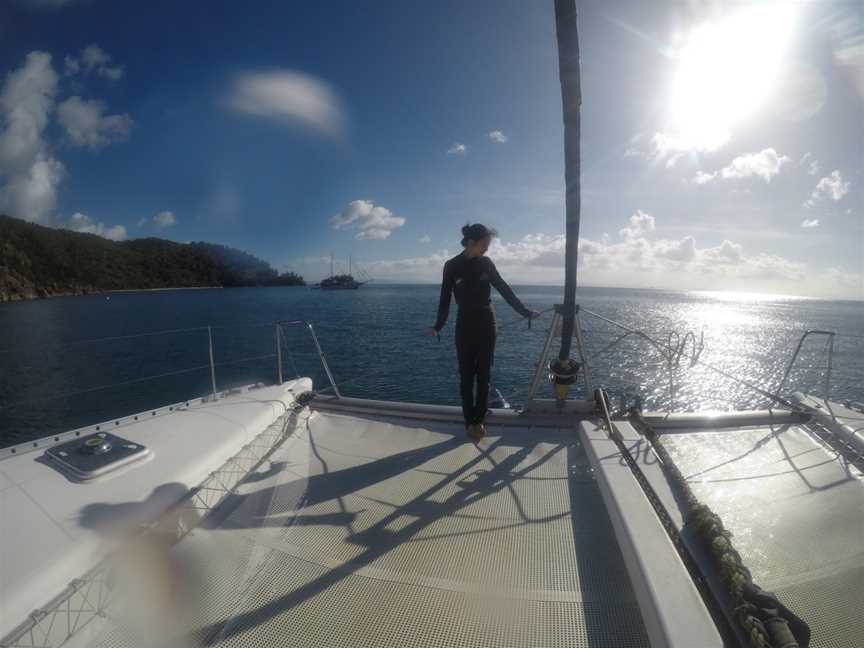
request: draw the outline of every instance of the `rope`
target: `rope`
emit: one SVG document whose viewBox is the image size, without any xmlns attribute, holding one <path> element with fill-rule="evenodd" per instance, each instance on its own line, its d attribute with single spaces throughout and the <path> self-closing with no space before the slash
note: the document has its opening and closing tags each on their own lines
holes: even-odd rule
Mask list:
<svg viewBox="0 0 864 648">
<path fill-rule="evenodd" d="M 772 643 L 770 634 L 765 624 L 757 615 L 762 609 L 753 602 L 754 594 L 762 591 L 753 581 L 751 571 L 743 564 L 743 560 L 732 541 L 732 533 L 725 527 L 721 518 L 708 506 L 698 500 L 687 481 L 660 440 L 659 435 L 635 412 L 632 417 L 651 444 L 660 461 L 661 468 L 671 482 L 675 484 L 686 505 L 684 513 L 684 526 L 690 525 L 708 549 L 713 559 L 720 578 L 727 590 L 732 602 L 734 616 L 748 640 L 751 648 L 771 648 Z M 789 648 L 798 647 L 798 642 L 793 644 L 783 643 Z"/>
</svg>

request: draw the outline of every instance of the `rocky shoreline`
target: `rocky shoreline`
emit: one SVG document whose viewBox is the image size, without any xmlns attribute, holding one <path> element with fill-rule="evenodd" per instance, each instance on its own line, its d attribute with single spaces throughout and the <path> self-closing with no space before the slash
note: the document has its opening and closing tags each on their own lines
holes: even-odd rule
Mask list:
<svg viewBox="0 0 864 648">
<path fill-rule="evenodd" d="M 0 267 L 0 303 L 41 299 L 53 297 L 85 295 L 101 291 L 92 286 L 64 286 L 57 284 L 45 286 L 38 286 L 15 280 L 15 277 L 4 268 Z"/>
</svg>

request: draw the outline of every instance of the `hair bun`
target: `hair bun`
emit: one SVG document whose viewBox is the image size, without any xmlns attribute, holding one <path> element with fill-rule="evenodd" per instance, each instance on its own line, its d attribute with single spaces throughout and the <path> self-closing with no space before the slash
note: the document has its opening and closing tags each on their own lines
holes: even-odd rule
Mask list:
<svg viewBox="0 0 864 648">
<path fill-rule="evenodd" d="M 461 232 L 463 236 L 467 237 L 471 231 L 471 224 L 467 224 L 461 228 Z"/>
</svg>

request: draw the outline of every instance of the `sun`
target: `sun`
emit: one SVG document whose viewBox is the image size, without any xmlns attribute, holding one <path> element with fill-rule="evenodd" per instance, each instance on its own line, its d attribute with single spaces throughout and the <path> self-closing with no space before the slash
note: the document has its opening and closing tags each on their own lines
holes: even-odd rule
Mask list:
<svg viewBox="0 0 864 648">
<path fill-rule="evenodd" d="M 729 140 L 733 126 L 755 113 L 770 92 L 781 68 L 782 60 L 794 30 L 796 19 L 795 2 L 778 2 L 750 6 L 726 17 L 698 26 L 687 36 L 673 54 L 678 64 L 672 88 L 670 105 L 671 131 L 684 149 L 710 151 L 722 146 Z"/>
</svg>

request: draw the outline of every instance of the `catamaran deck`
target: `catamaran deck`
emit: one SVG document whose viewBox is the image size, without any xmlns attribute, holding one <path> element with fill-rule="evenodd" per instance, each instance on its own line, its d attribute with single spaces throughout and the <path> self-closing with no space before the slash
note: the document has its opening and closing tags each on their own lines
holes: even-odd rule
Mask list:
<svg viewBox="0 0 864 648">
<path fill-rule="evenodd" d="M 110 426 L 155 450 L 152 460 L 115 476 L 83 484 L 70 482 L 34 452 L 6 456 L 1 473 L 13 480 L 0 490 L 4 503 L 19 490 L 43 505 L 4 518 L 3 575 L 30 585 L 2 588 L 6 627 L 24 621 L 1 645 L 134 647 L 145 646 L 396 646 L 715 646 L 736 644 L 725 629 L 719 632 L 636 476 L 647 481 L 703 567 L 669 482 L 634 420 L 614 424 L 639 469 L 628 464 L 597 418 L 583 411 L 591 404 L 573 401 L 570 413 L 494 411 L 488 437 L 475 444 L 465 438 L 457 408 L 353 399 L 315 400 L 311 408 L 297 406 L 292 390 L 305 390 L 308 380 L 265 389 L 249 390 Z M 770 412 L 646 417 L 698 496 L 722 516 L 757 583 L 770 590 L 812 627 L 814 648 L 854 648 L 862 635 L 864 560 L 864 485 L 857 465 L 819 437 L 830 432 L 802 412 Z M 29 543 L 27 528 L 44 517 L 70 535 L 63 550 L 47 553 Z M 157 526 L 120 544 L 109 538 L 110 560 L 86 575 L 102 544 L 97 535 L 157 521 Z M 857 414 L 842 409 L 845 439 Z M 83 514 L 98 509 L 106 526 Z M 25 606 L 43 605 L 26 620 Z M 61 593 L 73 570 L 79 576 Z M 192 472 L 179 475 L 176 461 Z"/>
<path fill-rule="evenodd" d="M 648 645 L 642 619 L 601 497 L 574 429 L 495 428 L 478 445 L 467 441 L 460 424 L 396 421 L 315 412 L 203 525 L 175 547 L 181 560 L 199 565 L 201 605 L 192 632 L 199 642 L 211 645 L 380 646 L 603 646 L 627 648 Z M 99 644 L 105 646 L 134 645 L 134 634 L 118 624 Z"/>
</svg>

